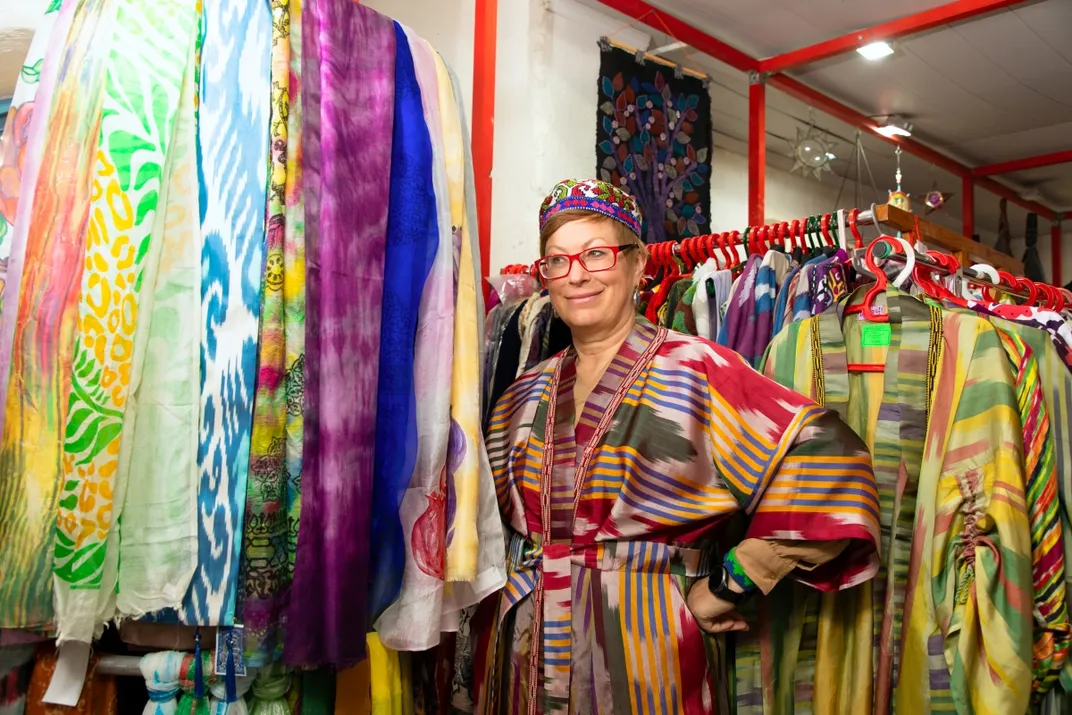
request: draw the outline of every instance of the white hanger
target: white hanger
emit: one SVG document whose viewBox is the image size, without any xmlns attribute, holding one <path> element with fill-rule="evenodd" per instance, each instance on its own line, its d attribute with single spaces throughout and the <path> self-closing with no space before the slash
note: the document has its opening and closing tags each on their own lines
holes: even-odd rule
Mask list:
<svg viewBox="0 0 1072 715">
<path fill-rule="evenodd" d="M 988 264 L 978 263 L 972 266 L 973 270 L 986 276 L 990 281 L 996 285 L 1000 284 L 1000 278 L 996 269 Z"/>
</svg>

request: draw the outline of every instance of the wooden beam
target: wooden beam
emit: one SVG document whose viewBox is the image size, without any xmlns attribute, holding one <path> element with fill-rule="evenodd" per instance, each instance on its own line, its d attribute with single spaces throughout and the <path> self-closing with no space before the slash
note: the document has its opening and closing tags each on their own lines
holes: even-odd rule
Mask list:
<svg viewBox="0 0 1072 715">
<path fill-rule="evenodd" d="M 901 232 L 916 231 L 917 225 L 923 241 L 946 250 L 957 256 L 963 264 L 968 257 L 1022 277 L 1024 270 L 1023 263 L 990 247 L 972 240 L 939 225 L 887 204 L 875 206 L 875 222 Z"/>
</svg>

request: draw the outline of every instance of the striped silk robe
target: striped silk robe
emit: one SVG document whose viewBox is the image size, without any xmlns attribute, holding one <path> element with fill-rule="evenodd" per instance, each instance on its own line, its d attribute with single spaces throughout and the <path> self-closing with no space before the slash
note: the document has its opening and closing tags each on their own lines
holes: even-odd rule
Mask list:
<svg viewBox="0 0 1072 715">
<path fill-rule="evenodd" d="M 863 302 L 862 288 L 820 315 L 785 327 L 768 349 L 765 374 L 838 412 L 872 449 L 881 507 L 881 570 L 863 587 L 835 594 L 803 594 L 784 583 L 755 604 L 770 627 L 738 635 L 736 661 L 738 715 L 826 714 L 833 715 L 960 713 L 1007 715 L 1026 713 L 1032 685 L 1032 549 L 1024 492 L 1024 457 L 1015 383 L 997 332 L 984 318 L 929 306 L 890 287 L 884 300 L 889 319 L 884 328 L 844 313 L 847 306 Z M 877 373 L 848 372 L 848 363 L 884 363 L 885 371 Z"/>
<path fill-rule="evenodd" d="M 869 456 L 861 441 L 832 413 L 760 376 L 735 353 L 704 340 L 656 328 L 641 318 L 587 401 L 579 420 L 574 419 L 575 358 L 570 350 L 523 375 L 498 402 L 489 427 L 488 446 L 501 510 L 510 530 L 507 587 L 475 617 L 478 713 L 701 714 L 727 712 L 721 650 L 700 631 L 685 602 L 688 586 L 709 572 L 707 553 L 736 513 L 747 522 L 745 537 L 818 541 L 848 539 L 851 543 L 837 560 L 794 576 L 820 590 L 848 588 L 869 579 L 877 568 L 878 502 Z"/>
</svg>

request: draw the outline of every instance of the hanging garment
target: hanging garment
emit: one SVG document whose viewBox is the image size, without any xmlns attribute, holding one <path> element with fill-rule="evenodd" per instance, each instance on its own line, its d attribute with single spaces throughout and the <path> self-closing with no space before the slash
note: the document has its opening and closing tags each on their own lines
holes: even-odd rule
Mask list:
<svg viewBox="0 0 1072 715">
<path fill-rule="evenodd" d="M 421 409 L 416 412 L 418 440 L 415 467 L 398 513 L 408 548 L 400 595 L 375 622 L 375 628 L 385 646 L 398 650 L 423 650 L 435 646 L 439 641 L 444 588 L 447 511 L 447 461 L 450 420 L 450 384 L 453 367 L 455 255 L 448 186 L 443 148 L 437 72 L 431 46 L 405 27 L 433 152 L 432 176 L 436 202 L 438 240 L 435 257 L 426 280 L 420 303 L 414 351 L 414 394 Z"/>
<path fill-rule="evenodd" d="M 25 715 L 26 698 L 34 666 L 35 648 L 31 645 L 16 646 L 0 648 L 0 715 Z"/>
<path fill-rule="evenodd" d="M 40 93 L 40 105 L 37 100 L 43 81 L 54 82 L 57 53 L 52 51 L 47 57 L 50 68 L 46 75 L 46 51 L 54 46 L 53 31 L 56 26 L 61 3 L 56 1 L 50 4 L 39 21 L 15 86 L 6 115 L 6 121 L 0 137 L 0 310 L 2 307 L 17 210 L 23 188 L 22 183 L 27 160 L 30 155 L 39 156 L 46 135 L 41 119 L 38 119 L 36 134 L 31 134 L 35 109 L 42 107 L 41 117 L 47 117 L 51 96 L 52 86 Z M 30 146 L 30 137 L 34 135 L 34 150 Z"/>
<path fill-rule="evenodd" d="M 26 715 L 116 715 L 118 706 L 116 681 L 114 677 L 97 673 L 100 656 L 94 655 L 90 659 L 80 696 L 76 705 L 72 707 L 52 705 L 42 701 L 54 676 L 57 664 L 57 656 L 55 651 L 45 648 L 39 650 L 26 700 Z"/>
<path fill-rule="evenodd" d="M 259 269 L 264 260 L 265 220 L 263 208 L 267 199 L 270 98 L 271 13 L 268 3 L 248 3 L 235 13 L 221 0 L 204 0 L 198 126 L 202 236 L 200 429 L 198 457 L 200 473 L 199 500 L 199 565 L 177 616 L 180 622 L 191 625 L 233 625 L 242 541 L 256 372 L 260 292 Z M 175 620 L 176 613 L 164 610 L 155 617 L 162 621 Z M 247 96 L 264 98 L 260 101 L 246 101 Z"/>
<path fill-rule="evenodd" d="M 260 318 L 256 380 L 239 579 L 236 597 L 236 620 L 245 626 L 245 645 L 249 666 L 260 667 L 272 661 L 279 645 L 278 629 L 283 609 L 282 597 L 292 577 L 287 550 L 289 523 L 286 423 L 287 410 L 286 379 L 287 364 L 284 285 L 288 266 L 284 256 L 287 226 L 285 209 L 288 160 L 288 119 L 290 99 L 290 0 L 270 0 L 272 23 L 271 58 L 270 161 L 267 200 L 265 260 L 260 290 Z"/>
<path fill-rule="evenodd" d="M 1018 408 L 1022 426 L 1024 459 L 1025 487 L 1031 533 L 1035 629 L 1034 628 L 1032 700 L 1037 703 L 1057 682 L 1068 654 L 1070 627 L 1066 594 L 1063 531 L 1059 506 L 1056 464 L 1049 417 L 1036 359 L 1030 347 L 1017 334 L 998 330 L 998 336 L 1009 360 L 1014 377 Z"/>
<path fill-rule="evenodd" d="M 58 644 L 71 640 L 89 644 L 105 621 L 98 621 L 98 597 L 114 595 L 119 558 L 111 532 L 121 515 L 125 485 L 117 481 L 120 447 L 131 388 L 138 387 L 145 345 L 148 335 L 148 322 L 140 309 L 146 275 L 155 286 L 165 214 L 160 200 L 167 188 L 160 185 L 170 174 L 171 146 L 183 83 L 194 48 L 199 14 L 189 0 L 164 0 L 145 5 L 135 0 L 118 0 L 117 17 L 111 28 L 113 45 L 106 64 L 102 118 L 90 210 L 91 217 L 73 347 L 72 385 L 66 413 L 55 547 L 55 622 Z"/>
<path fill-rule="evenodd" d="M 718 343 L 742 354 L 748 362 L 752 362 L 753 355 L 742 352 L 748 350 L 754 334 L 755 300 L 755 286 L 762 258 L 754 254 L 748 260 L 732 292 L 724 320 L 717 338 Z"/>
<path fill-rule="evenodd" d="M 38 165 L 28 158 L 12 244 L 0 339 L 0 394 L 7 392 L 0 474 L 0 627 L 42 627 L 52 623 L 53 554 L 65 420 L 72 375 L 71 357 L 78 312 L 78 294 L 84 262 L 93 174 L 100 132 L 105 63 L 111 48 L 110 35 L 97 29 L 111 27 L 116 9 L 116 0 L 94 0 L 62 9 L 55 30 L 58 65 L 50 114 L 35 114 L 48 129 L 48 142 Z M 28 180 L 34 179 L 32 199 L 26 189 Z"/>
<path fill-rule="evenodd" d="M 770 347 L 765 370 L 770 377 L 838 411 L 873 450 L 883 526 L 882 567 L 876 579 L 854 591 L 817 597 L 781 586 L 755 606 L 769 627 L 737 637 L 738 712 L 744 715 L 809 708 L 837 714 L 961 712 L 996 713 L 1026 712 L 1031 686 L 1031 609 L 1030 534 L 1024 501 L 1020 422 L 1012 378 L 996 331 L 982 319 L 929 307 L 891 288 L 886 290 L 889 323 L 873 324 L 843 316 L 846 306 L 862 302 L 863 288 L 818 317 L 787 326 Z M 885 373 L 848 373 L 849 362 L 884 362 Z"/>
<path fill-rule="evenodd" d="M 196 54 L 191 43 L 170 152 L 169 173 L 162 186 L 163 221 L 157 221 L 151 241 L 161 243 L 157 275 L 145 274 L 141 319 L 147 320 L 146 344 L 137 348 L 143 356 L 140 385 L 132 385 L 120 447 L 117 483 L 126 485 L 122 519 L 118 523 L 118 584 L 115 607 L 122 616 L 135 617 L 180 605 L 198 564 L 198 491 L 200 475 L 197 461 L 200 389 L 201 241 L 196 140 Z M 98 612 L 98 621 L 108 620 L 107 608 Z"/>
<path fill-rule="evenodd" d="M 365 643 L 375 429 L 375 412 L 393 121 L 395 44 L 394 23 L 366 7 L 346 0 L 314 0 L 303 6 L 303 51 L 304 113 L 307 261 L 306 401 L 302 490 L 302 528 L 288 608 L 284 658 L 291 665 L 347 667 L 365 657 Z M 356 42 L 364 49 L 359 54 L 342 50 Z M 353 114 L 353 107 L 363 107 L 360 115 Z"/>
<path fill-rule="evenodd" d="M 290 715 L 291 711 L 287 703 L 288 692 L 292 691 L 293 675 L 280 664 L 276 663 L 259 669 L 251 686 L 251 693 L 248 699 L 248 705 L 249 715 Z"/>
<path fill-rule="evenodd" d="M 436 199 L 432 176 L 433 154 L 411 51 L 404 29 L 395 22 L 397 53 L 395 67 L 395 100 L 390 193 L 385 260 L 379 379 L 377 388 L 375 458 L 371 536 L 376 548 L 372 550 L 370 568 L 370 622 L 374 622 L 399 597 L 407 553 L 399 510 L 413 474 L 418 446 L 417 405 L 415 392 L 414 351 L 422 292 L 437 251 L 439 238 Z"/>
<path fill-rule="evenodd" d="M 302 33 L 303 24 L 301 0 L 291 0 L 289 29 L 291 45 L 289 91 L 290 96 L 287 126 L 288 146 L 285 193 L 286 197 L 283 266 L 284 330 L 287 368 L 284 383 L 286 399 L 287 542 L 287 564 L 288 588 L 294 572 L 300 521 L 305 392 L 306 298 L 305 205 L 303 195 L 303 170 Z M 284 637 L 276 637 L 273 658 L 277 660 L 283 656 Z"/>
<path fill-rule="evenodd" d="M 453 361 L 451 387 L 451 430 L 449 439 L 447 537 L 445 577 L 447 581 L 470 581 L 476 578 L 480 544 L 478 532 L 479 486 L 486 456 L 482 442 L 480 411 L 479 341 L 481 308 L 473 252 L 473 237 L 477 228 L 466 186 L 466 148 L 468 144 L 463 131 L 463 123 L 448 70 L 441 57 L 436 52 L 433 57 L 436 65 L 443 137 L 444 157 L 454 239 L 456 272 Z"/>
<path fill-rule="evenodd" d="M 498 404 L 488 435 L 501 511 L 511 527 L 506 590 L 483 604 L 477 712 L 630 712 L 646 699 L 651 710 L 686 713 L 724 712 L 723 652 L 700 632 L 684 601 L 689 586 L 709 569 L 703 546 L 717 547 L 727 520 L 742 510 L 751 514 L 746 537 L 769 540 L 792 522 L 794 539 L 851 541 L 838 560 L 796 576 L 822 590 L 847 588 L 869 579 L 877 567 L 878 507 L 864 445 L 836 417 L 796 394 L 763 380 L 734 353 L 700 340 L 659 329 L 641 319 L 623 345 L 575 421 L 573 390 L 577 368 L 572 351 L 519 379 Z M 837 513 L 813 507 L 837 499 Z"/>
<path fill-rule="evenodd" d="M 459 411 L 457 418 L 465 437 L 467 454 L 472 450 L 477 469 L 475 526 L 477 546 L 474 575 L 468 579 L 451 582 L 445 590 L 441 629 L 454 634 L 458 629 L 462 611 L 503 588 L 506 582 L 504 532 L 497 501 L 495 485 L 483 437 L 479 409 L 481 401 L 479 371 L 469 366 L 463 388 L 473 393 L 466 395 L 464 409 Z M 467 355 L 474 355 L 474 365 L 478 366 L 482 358 L 480 338 L 484 330 L 484 308 L 482 291 L 477 288 L 476 277 L 482 275 L 478 242 L 475 178 L 470 143 L 463 138 L 470 135 L 460 82 L 454 73 L 441 64 L 448 74 L 458 117 L 464 166 L 464 202 L 465 222 L 462 233 L 461 274 L 456 310 L 474 310 L 466 324 L 462 339 L 468 346 L 459 359 Z M 472 281 L 472 290 L 467 300 L 462 291 L 468 280 Z M 455 408 L 453 400 L 456 383 L 452 382 L 452 413 Z M 450 545 L 450 529 L 448 521 L 448 549 Z M 449 453 L 456 457 L 459 453 L 454 450 Z M 468 271 L 464 266 L 468 255 Z"/>
</svg>

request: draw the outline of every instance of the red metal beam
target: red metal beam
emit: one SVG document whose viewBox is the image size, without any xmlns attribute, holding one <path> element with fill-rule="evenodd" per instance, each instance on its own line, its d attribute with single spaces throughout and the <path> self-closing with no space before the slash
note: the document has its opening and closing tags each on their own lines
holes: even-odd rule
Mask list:
<svg viewBox="0 0 1072 715">
<path fill-rule="evenodd" d="M 1025 2 L 1025 0 L 957 0 L 945 5 L 927 10 L 813 45 L 760 61 L 759 65 L 762 72 L 783 72 L 849 52 L 873 42 L 893 40 L 905 36 L 921 33 L 939 26 L 955 23 L 980 15 L 1004 9 Z"/>
<path fill-rule="evenodd" d="M 496 65 L 497 19 L 497 0 L 475 0 L 473 107 L 472 150 L 478 222 L 479 247 L 483 277 L 490 275 L 492 211 L 492 169 L 493 165 Z"/>
<path fill-rule="evenodd" d="M 773 75 L 767 78 L 768 84 L 846 123 L 869 132 L 887 142 L 901 147 L 905 151 L 961 178 L 973 176 L 972 169 L 910 138 L 889 138 L 878 132 L 878 124 L 871 118 L 785 75 Z M 1013 190 L 989 178 L 980 177 L 975 180 L 978 187 L 987 190 L 1048 220 L 1054 220 L 1056 213 L 1038 203 L 1024 200 Z"/>
<path fill-rule="evenodd" d="M 737 49 L 640 0 L 599 0 L 602 4 L 652 28 L 659 32 L 667 34 L 716 59 L 744 72 L 755 71 L 758 66 L 758 61 Z"/>
<path fill-rule="evenodd" d="M 749 226 L 759 226 L 765 224 L 765 185 L 766 151 L 766 85 L 761 79 L 752 83 L 749 88 L 748 174 Z"/>
<path fill-rule="evenodd" d="M 973 173 L 977 176 L 989 176 L 1000 174 L 1033 169 L 1063 163 L 1072 162 L 1072 150 L 1056 152 L 999 163 L 992 164 L 975 168 Z"/>
<path fill-rule="evenodd" d="M 974 206 L 974 196 L 975 184 L 971 177 L 964 177 L 962 181 L 962 231 L 963 235 L 969 238 L 973 236 L 975 228 L 974 219 L 975 215 Z"/>
<path fill-rule="evenodd" d="M 1051 226 L 1051 257 L 1052 263 L 1051 280 L 1051 284 L 1057 286 L 1063 286 L 1062 265 L 1062 226 L 1060 220 L 1053 222 Z"/>
</svg>

